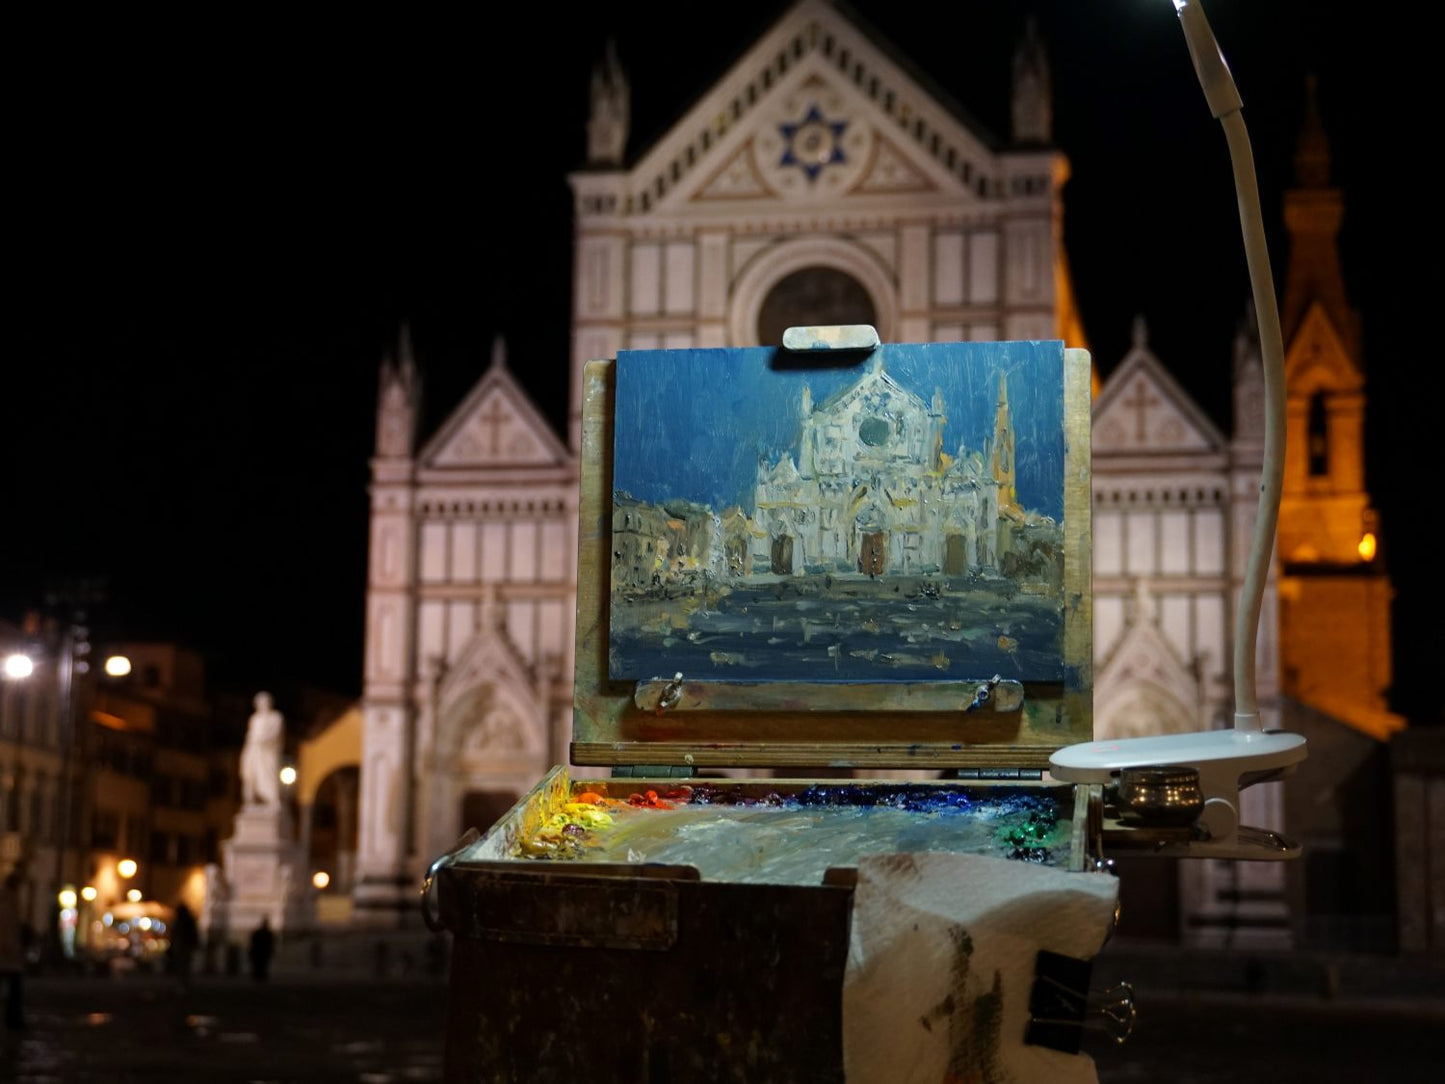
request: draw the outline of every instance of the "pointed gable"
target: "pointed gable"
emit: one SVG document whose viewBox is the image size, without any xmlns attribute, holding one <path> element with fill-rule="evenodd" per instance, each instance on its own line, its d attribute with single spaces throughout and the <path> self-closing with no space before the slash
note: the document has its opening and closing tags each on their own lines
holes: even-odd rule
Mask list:
<svg viewBox="0 0 1445 1084">
<path fill-rule="evenodd" d="M 1224 448 L 1224 437 L 1176 382 L 1145 343 L 1141 328 L 1136 329 L 1134 346 L 1104 384 L 1093 408 L 1092 448 L 1094 456 L 1217 452 Z"/>
<path fill-rule="evenodd" d="M 1095 684 L 1095 739 L 1128 737 L 1193 730 L 1197 725 L 1191 706 L 1199 701 L 1198 681 L 1152 620 L 1134 620 L 1098 672 Z"/>
<path fill-rule="evenodd" d="M 422 468 L 550 467 L 565 464 L 570 456 L 505 365 L 494 362 L 482 379 L 423 449 L 418 458 Z"/>
<path fill-rule="evenodd" d="M 803 0 L 790 8 L 682 119 L 640 159 L 627 178 L 631 213 L 677 213 L 723 200 L 809 202 L 864 199 L 871 195 L 936 192 L 953 201 L 977 200 L 999 168 L 988 138 L 970 122 L 939 104 L 937 92 L 922 85 L 835 5 L 818 0 Z"/>
<path fill-rule="evenodd" d="M 1291 395 L 1306 396 L 1319 391 L 1359 391 L 1363 385 L 1363 377 L 1350 355 L 1338 330 L 1321 302 L 1315 301 L 1309 307 L 1286 351 L 1285 363 L 1286 383 Z"/>
</svg>

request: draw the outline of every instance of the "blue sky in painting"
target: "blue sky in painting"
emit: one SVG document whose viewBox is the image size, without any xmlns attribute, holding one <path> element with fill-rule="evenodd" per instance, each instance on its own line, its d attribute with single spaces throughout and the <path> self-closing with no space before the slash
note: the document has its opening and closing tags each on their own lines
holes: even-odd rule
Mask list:
<svg viewBox="0 0 1445 1084">
<path fill-rule="evenodd" d="M 784 452 L 796 457 L 803 386 L 809 387 L 815 408 L 829 396 L 860 379 L 869 362 L 848 354 L 850 364 L 839 365 L 839 354 L 785 354 L 772 347 L 618 352 L 613 488 L 649 502 L 680 498 L 705 504 L 717 511 L 736 504 L 749 511 L 760 457 L 772 465 Z M 979 451 L 993 434 L 1000 368 L 1008 373 L 1008 396 L 1016 437 L 1016 488 L 1021 505 L 1061 521 L 1063 494 L 1063 344 L 1056 341 L 992 343 L 886 344 L 880 347 L 885 371 L 928 404 L 936 387 L 944 397 L 944 451 L 956 455 L 961 442 L 968 452 Z"/>
</svg>

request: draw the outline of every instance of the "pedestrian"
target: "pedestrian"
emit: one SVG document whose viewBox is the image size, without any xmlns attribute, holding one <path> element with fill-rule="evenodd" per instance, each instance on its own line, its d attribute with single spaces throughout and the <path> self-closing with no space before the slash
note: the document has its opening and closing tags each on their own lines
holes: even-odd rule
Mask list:
<svg viewBox="0 0 1445 1084">
<path fill-rule="evenodd" d="M 249 959 L 252 977 L 257 981 L 264 981 L 268 978 L 269 968 L 275 945 L 275 936 L 270 926 L 268 917 L 263 916 L 259 925 L 251 934 L 249 944 Z"/>
<path fill-rule="evenodd" d="M 194 915 L 185 902 L 179 902 L 175 909 L 170 931 L 169 947 L 167 953 L 170 970 L 177 980 L 178 987 L 182 992 L 189 991 L 193 956 L 199 946 L 199 927 Z"/>
<path fill-rule="evenodd" d="M 0 886 L 0 980 L 3 980 L 5 999 L 5 1023 L 8 1032 L 18 1032 L 25 1029 L 23 1006 L 23 984 L 25 961 L 25 947 L 19 895 L 21 876 L 20 869 L 11 870 Z"/>
</svg>

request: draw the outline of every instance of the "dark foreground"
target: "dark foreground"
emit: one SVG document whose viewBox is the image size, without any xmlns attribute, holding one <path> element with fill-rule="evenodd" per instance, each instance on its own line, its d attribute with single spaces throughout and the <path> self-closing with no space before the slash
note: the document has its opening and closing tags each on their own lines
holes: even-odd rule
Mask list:
<svg viewBox="0 0 1445 1084">
<path fill-rule="evenodd" d="M 34 1082 L 147 1082 L 217 1084 L 246 1081 L 354 1081 L 368 1084 L 441 1080 L 445 990 L 442 980 L 329 981 L 295 978 L 261 984 L 238 978 L 197 979 L 185 994 L 170 980 L 149 976 L 114 979 L 46 979 L 27 983 L 27 1031 L 5 1039 L 0 1080 Z"/>
<path fill-rule="evenodd" d="M 441 1080 L 446 993 L 441 979 L 329 979 L 294 977 L 259 985 L 237 978 L 198 979 L 187 994 L 160 977 L 30 980 L 27 990 L 29 1030 L 3 1041 L 0 1080 L 35 1082 L 97 1081 L 222 1084 L 245 1081 L 351 1081 L 368 1084 Z M 1142 989 L 1139 1029 L 1127 1045 L 1117 1048 L 1091 1041 L 1103 1084 L 1134 1082 L 1308 1084 L 1435 1081 L 1445 1060 L 1445 1003 L 1432 999 L 1330 999 L 1308 996 L 1161 993 Z"/>
</svg>

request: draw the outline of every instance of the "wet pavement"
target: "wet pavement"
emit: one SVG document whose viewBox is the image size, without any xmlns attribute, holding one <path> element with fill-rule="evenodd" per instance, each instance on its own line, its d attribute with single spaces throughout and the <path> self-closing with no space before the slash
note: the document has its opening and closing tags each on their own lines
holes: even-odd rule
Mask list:
<svg viewBox="0 0 1445 1084">
<path fill-rule="evenodd" d="M 29 979 L 26 990 L 28 1031 L 0 1041 L 0 1082 L 133 1082 L 227 1084 L 234 1082 L 344 1081 L 365 1084 L 441 1080 L 446 988 L 441 978 L 385 978 L 288 975 L 263 984 L 236 977 L 201 977 L 184 993 L 171 980 L 156 976 Z M 1445 1056 L 1445 999 L 1417 996 L 1377 997 L 1181 992 L 1146 983 L 1136 990 L 1140 1016 L 1135 1033 L 1121 1048 L 1092 1033 L 1085 1047 L 1097 1060 L 1101 1084 L 1134 1084 L 1138 1082 L 1274 1084 L 1437 1081 Z"/>
<path fill-rule="evenodd" d="M 94 1081 L 227 1084 L 244 1081 L 351 1081 L 368 1084 L 441 1080 L 446 993 L 442 979 L 389 979 L 382 982 L 334 981 L 291 978 L 259 984 L 243 978 L 197 978 L 185 993 L 173 981 L 159 976 L 129 976 L 117 979 L 35 978 L 26 982 L 27 1031 L 1 1040 L 0 1080 L 33 1083 Z"/>
</svg>

